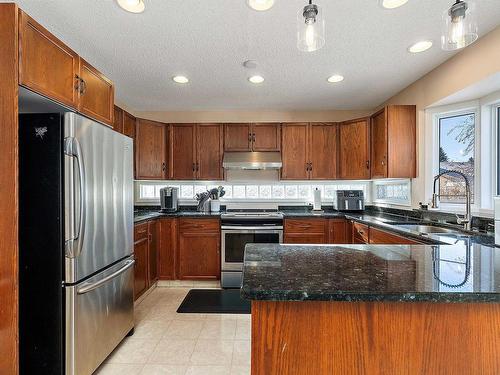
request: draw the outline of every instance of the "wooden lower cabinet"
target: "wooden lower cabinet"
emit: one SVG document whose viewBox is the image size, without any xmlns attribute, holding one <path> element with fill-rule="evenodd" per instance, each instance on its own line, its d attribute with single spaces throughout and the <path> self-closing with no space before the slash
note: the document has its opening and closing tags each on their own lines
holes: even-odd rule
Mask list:
<svg viewBox="0 0 500 375">
<path fill-rule="evenodd" d="M 148 280 L 150 285 L 154 283 L 158 280 L 158 246 L 159 242 L 158 240 L 159 224 L 157 220 L 148 222 L 148 239 L 149 243 L 148 254 Z"/>
<path fill-rule="evenodd" d="M 148 241 L 147 237 L 134 243 L 134 256 L 135 260 L 134 271 L 134 299 L 136 299 L 142 295 L 146 291 L 148 287 Z"/>
<path fill-rule="evenodd" d="M 178 250 L 178 264 L 177 275 L 178 279 L 201 280 L 216 280 L 220 279 L 220 223 L 218 219 L 181 219 L 179 221 Z"/>
<path fill-rule="evenodd" d="M 305 218 L 303 219 L 285 219 L 284 232 L 284 243 L 293 244 L 324 244 L 328 243 L 328 220 L 321 218 Z"/>
<path fill-rule="evenodd" d="M 333 244 L 348 244 L 351 242 L 349 228 L 345 219 L 330 219 L 328 223 L 328 243 Z"/>
<path fill-rule="evenodd" d="M 284 228 L 284 243 L 293 244 L 348 244 L 352 243 L 352 223 L 342 218 L 338 219 L 314 218 L 305 218 L 303 219 L 286 219 Z"/>
<path fill-rule="evenodd" d="M 368 244 L 369 242 L 369 226 L 356 222 L 355 221 L 352 225 L 352 243 L 355 244 Z"/>
<path fill-rule="evenodd" d="M 394 244 L 405 245 L 420 244 L 420 242 L 413 240 L 394 234 L 385 231 L 370 227 L 369 232 L 369 244 Z"/>
<path fill-rule="evenodd" d="M 176 273 L 177 233 L 177 218 L 164 218 L 159 220 L 159 252 L 158 275 L 160 280 L 171 280 L 176 279 Z"/>
<path fill-rule="evenodd" d="M 134 256 L 135 260 L 134 271 L 134 299 L 136 299 L 142 295 L 146 290 L 158 280 L 158 222 L 156 220 L 143 223 L 136 224 L 134 228 Z"/>
</svg>

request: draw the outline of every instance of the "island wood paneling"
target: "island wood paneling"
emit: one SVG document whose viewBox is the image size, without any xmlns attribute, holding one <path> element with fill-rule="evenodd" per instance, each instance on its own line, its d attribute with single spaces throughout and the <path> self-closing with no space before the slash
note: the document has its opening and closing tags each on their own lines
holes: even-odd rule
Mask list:
<svg viewBox="0 0 500 375">
<path fill-rule="evenodd" d="M 367 375 L 432 374 L 500 374 L 500 303 L 416 303 L 364 302 L 284 302 L 252 301 L 252 375 L 337 375 L 352 374 Z"/>
<path fill-rule="evenodd" d="M 18 371 L 18 135 L 18 7 L 12 3 L 2 3 L 0 7 L 0 146 L 1 153 L 0 162 L 0 212 L 0 235 L 1 241 L 0 252 L 0 374 L 16 375 Z"/>
</svg>

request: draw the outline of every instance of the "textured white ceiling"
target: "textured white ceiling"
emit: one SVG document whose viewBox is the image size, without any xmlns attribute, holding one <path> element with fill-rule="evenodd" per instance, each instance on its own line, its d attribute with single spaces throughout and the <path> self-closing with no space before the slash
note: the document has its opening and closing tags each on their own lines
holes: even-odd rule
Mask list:
<svg viewBox="0 0 500 375">
<path fill-rule="evenodd" d="M 269 109 L 279 110 L 362 109 L 375 107 L 450 57 L 452 53 L 440 51 L 441 14 L 455 0 L 410 0 L 407 5 L 392 11 L 385 10 L 378 5 L 378 0 L 316 0 L 324 9 L 327 26 L 327 41 L 324 49 L 311 53 L 300 52 L 296 47 L 296 15 L 306 0 L 278 0 L 269 12 L 255 12 L 246 6 L 245 0 L 145 0 L 146 12 L 138 15 L 127 13 L 117 6 L 114 0 L 16 0 L 21 7 L 115 82 L 117 100 L 138 111 L 175 110 Z M 478 16 L 481 36 L 500 24 L 500 0 L 478 0 Z M 266 79 L 264 84 L 254 87 L 246 79 L 252 73 L 241 65 L 247 59 L 254 59 L 260 64 L 253 72 L 262 74 Z M 413 56 L 407 52 L 407 46 L 420 39 L 432 39 L 435 47 L 424 53 Z M 183 86 L 172 83 L 171 77 L 177 74 L 187 75 L 192 82 Z M 346 80 L 333 86 L 325 80 L 332 74 L 343 74 Z"/>
</svg>

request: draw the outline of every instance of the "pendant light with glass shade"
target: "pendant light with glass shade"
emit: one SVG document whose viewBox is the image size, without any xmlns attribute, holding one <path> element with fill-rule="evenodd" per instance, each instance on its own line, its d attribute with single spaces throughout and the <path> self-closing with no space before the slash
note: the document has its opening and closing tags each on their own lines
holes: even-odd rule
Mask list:
<svg viewBox="0 0 500 375">
<path fill-rule="evenodd" d="M 475 42 L 478 38 L 478 27 L 475 12 L 475 2 L 472 0 L 457 0 L 450 8 L 443 13 L 443 24 L 442 45 L 442 50 L 451 51 L 461 49 Z"/>
<path fill-rule="evenodd" d="M 312 3 L 312 0 L 309 0 L 309 3 L 303 9 L 299 10 L 297 18 L 297 46 L 300 51 L 311 52 L 321 49 L 325 44 L 325 20 L 324 20 L 321 8 L 317 5 Z"/>
</svg>

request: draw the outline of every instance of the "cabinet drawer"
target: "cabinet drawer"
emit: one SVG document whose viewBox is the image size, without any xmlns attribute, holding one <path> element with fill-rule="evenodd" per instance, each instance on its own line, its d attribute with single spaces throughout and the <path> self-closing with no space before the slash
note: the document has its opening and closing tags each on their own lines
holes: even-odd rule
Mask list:
<svg viewBox="0 0 500 375">
<path fill-rule="evenodd" d="M 215 219 L 200 219 L 194 218 L 196 219 L 179 219 L 179 228 L 180 232 L 200 231 L 207 232 L 216 232 L 220 231 L 220 227 L 219 220 Z"/>
<path fill-rule="evenodd" d="M 419 242 L 414 240 L 409 239 L 395 234 L 373 228 L 370 228 L 370 244 L 396 244 L 403 245 L 410 244 L 408 245 L 415 244 L 419 244 Z"/>
<path fill-rule="evenodd" d="M 285 233 L 303 233 L 305 232 L 310 233 L 325 233 L 326 223 L 326 219 L 285 219 Z"/>
<path fill-rule="evenodd" d="M 139 241 L 147 238 L 148 236 L 148 224 L 146 221 L 145 223 L 137 224 L 134 227 L 134 242 L 138 242 Z"/>
<path fill-rule="evenodd" d="M 354 222 L 353 225 L 353 242 L 357 244 L 369 243 L 369 227 L 366 225 L 360 223 Z"/>
</svg>

